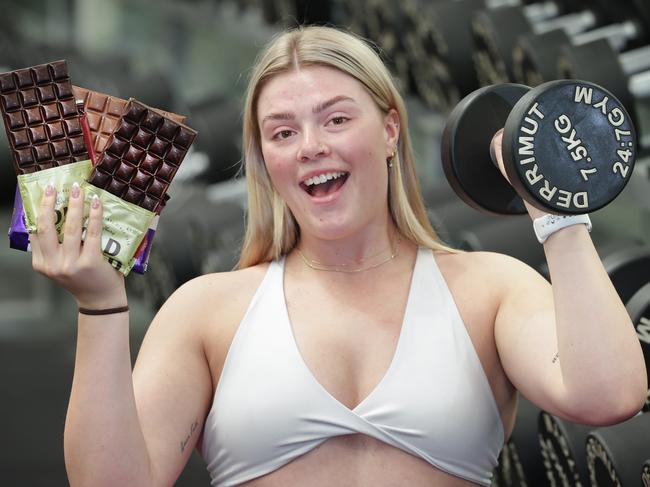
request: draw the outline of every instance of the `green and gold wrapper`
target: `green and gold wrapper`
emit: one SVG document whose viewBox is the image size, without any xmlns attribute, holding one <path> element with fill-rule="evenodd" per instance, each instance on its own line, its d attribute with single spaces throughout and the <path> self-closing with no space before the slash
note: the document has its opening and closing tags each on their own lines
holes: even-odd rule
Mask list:
<svg viewBox="0 0 650 487">
<path fill-rule="evenodd" d="M 57 190 L 57 194 L 55 206 L 56 218 L 56 228 L 61 242 L 71 185 L 76 181 L 80 184 L 88 179 L 93 168 L 91 159 L 26 174 L 17 175 L 19 188 L 23 202 L 26 226 L 29 233 L 37 233 L 37 220 L 38 210 L 48 183 L 52 183 Z"/>
<path fill-rule="evenodd" d="M 96 194 L 102 203 L 103 211 L 103 226 L 101 246 L 104 257 L 118 270 L 127 276 L 135 263 L 135 255 L 155 215 L 154 213 L 124 200 L 86 182 L 93 168 L 90 159 L 28 174 L 18 176 L 19 188 L 24 205 L 26 226 L 29 233 L 36 233 L 38 210 L 47 185 L 51 182 L 57 190 L 55 207 L 56 217 L 56 229 L 60 241 L 62 241 L 65 219 L 71 186 L 75 181 L 79 183 L 85 194 L 83 227 L 86 227 L 92 197 Z"/>
<path fill-rule="evenodd" d="M 106 191 L 96 187 L 85 181 L 81 184 L 85 196 L 84 213 L 84 229 L 86 225 L 92 196 L 96 194 L 100 199 L 104 212 L 101 245 L 104 256 L 114 267 L 125 275 L 129 273 L 136 261 L 134 257 L 156 214 L 150 211 L 128 202 Z"/>
</svg>

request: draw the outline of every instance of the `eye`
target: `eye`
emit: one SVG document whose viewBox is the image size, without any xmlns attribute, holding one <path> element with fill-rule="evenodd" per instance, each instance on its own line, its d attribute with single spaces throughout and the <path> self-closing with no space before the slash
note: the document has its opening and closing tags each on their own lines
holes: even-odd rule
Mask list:
<svg viewBox="0 0 650 487">
<path fill-rule="evenodd" d="M 281 130 L 274 134 L 272 138 L 274 140 L 284 140 L 288 138 L 292 135 L 293 131 L 286 129 L 285 130 Z"/>
<path fill-rule="evenodd" d="M 330 123 L 333 125 L 341 125 L 348 121 L 350 119 L 349 118 L 342 116 L 336 116 L 330 120 Z"/>
</svg>

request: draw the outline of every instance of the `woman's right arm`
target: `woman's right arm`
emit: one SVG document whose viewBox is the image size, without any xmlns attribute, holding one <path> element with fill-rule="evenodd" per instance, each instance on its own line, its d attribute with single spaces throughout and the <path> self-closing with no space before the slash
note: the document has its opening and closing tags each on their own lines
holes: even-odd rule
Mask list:
<svg viewBox="0 0 650 487">
<path fill-rule="evenodd" d="M 133 486 L 142 487 L 172 485 L 186 463 L 200 433 L 211 400 L 212 383 L 198 328 L 196 293 L 191 283 L 177 291 L 160 310 L 149 329 L 139 356 L 136 375 L 131 372 L 128 313 L 91 316 L 79 314 L 75 369 L 65 429 L 64 446 L 67 472 L 71 486 Z M 97 200 L 92 204 L 85 241 L 81 243 L 83 195 L 76 186 L 71 192 L 62 244 L 58 243 L 54 226 L 54 191 L 47 190 L 39 211 L 38 234 L 32 235 L 33 267 L 62 285 L 74 296 L 80 307 L 95 309 L 113 308 L 127 305 L 124 278 L 103 259 L 100 249 L 102 209 Z"/>
</svg>

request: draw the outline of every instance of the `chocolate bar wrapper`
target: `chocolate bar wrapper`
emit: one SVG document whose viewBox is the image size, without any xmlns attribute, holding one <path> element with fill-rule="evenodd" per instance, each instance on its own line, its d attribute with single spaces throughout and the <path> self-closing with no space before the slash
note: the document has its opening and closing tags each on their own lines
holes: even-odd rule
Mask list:
<svg viewBox="0 0 650 487">
<path fill-rule="evenodd" d="M 62 241 L 63 229 L 69 196 L 70 188 L 75 181 L 80 184 L 88 178 L 92 170 L 92 164 L 91 160 L 86 160 L 31 173 L 18 175 L 17 178 L 25 214 L 25 225 L 29 233 L 37 233 L 37 220 L 38 210 L 44 194 L 46 186 L 51 182 L 55 187 L 57 191 L 55 206 L 56 219 L 55 224 L 59 241 Z"/>
<path fill-rule="evenodd" d="M 25 221 L 23 204 L 18 185 L 17 184 L 15 193 L 14 206 L 11 222 L 8 234 L 11 248 L 24 251 L 31 251 L 29 236 L 29 233 L 26 227 Z"/>
<path fill-rule="evenodd" d="M 15 195 L 14 210 L 12 216 L 11 225 L 8 234 L 11 248 L 23 251 L 31 251 L 29 231 L 26 226 L 24 209 L 21 195 L 17 184 Z M 138 274 L 144 274 L 148 267 L 148 261 L 159 217 L 155 215 L 150 224 L 142 241 L 129 265 L 132 266 L 131 271 Z"/>
<path fill-rule="evenodd" d="M 154 213 L 123 200 L 86 182 L 92 168 L 92 162 L 88 160 L 18 176 L 19 187 L 25 210 L 25 225 L 29 233 L 36 233 L 37 212 L 47 184 L 51 182 L 57 190 L 55 207 L 56 217 L 56 229 L 60 241 L 62 241 L 66 210 L 71 186 L 76 180 L 84 190 L 85 197 L 84 212 L 84 229 L 86 226 L 92 195 L 97 194 L 103 204 L 104 212 L 101 246 L 105 258 L 117 269 L 125 275 L 129 273 L 135 262 L 134 256 L 154 217 Z"/>
<path fill-rule="evenodd" d="M 148 262 L 155 233 L 159 219 L 159 215 L 155 215 L 140 246 L 136 252 L 134 265 L 133 266 L 132 271 L 140 274 L 144 274 L 148 267 Z"/>
<path fill-rule="evenodd" d="M 93 195 L 98 195 L 104 210 L 103 226 L 101 242 L 101 246 L 104 256 L 112 266 L 126 276 L 136 263 L 135 255 L 148 230 L 156 214 L 150 211 L 128 202 L 85 181 L 81 185 L 85 193 L 84 228 L 86 227 L 90 204 Z"/>
</svg>

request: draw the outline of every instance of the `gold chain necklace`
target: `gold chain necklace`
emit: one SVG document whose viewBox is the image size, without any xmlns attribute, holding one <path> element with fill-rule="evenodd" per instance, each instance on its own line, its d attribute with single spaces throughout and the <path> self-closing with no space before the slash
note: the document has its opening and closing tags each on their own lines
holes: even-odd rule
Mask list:
<svg viewBox="0 0 650 487">
<path fill-rule="evenodd" d="M 377 263 L 354 269 L 348 268 L 349 264 L 326 264 L 307 258 L 300 249 L 298 246 L 296 249 L 303 261 L 307 266 L 315 270 L 348 273 L 356 273 L 365 271 L 376 268 L 389 262 L 398 256 L 401 242 L 401 237 L 398 237 L 396 244 L 391 250 L 391 254 L 385 259 Z M 379 253 L 373 255 L 368 259 L 370 259 L 381 253 L 380 251 Z"/>
</svg>

